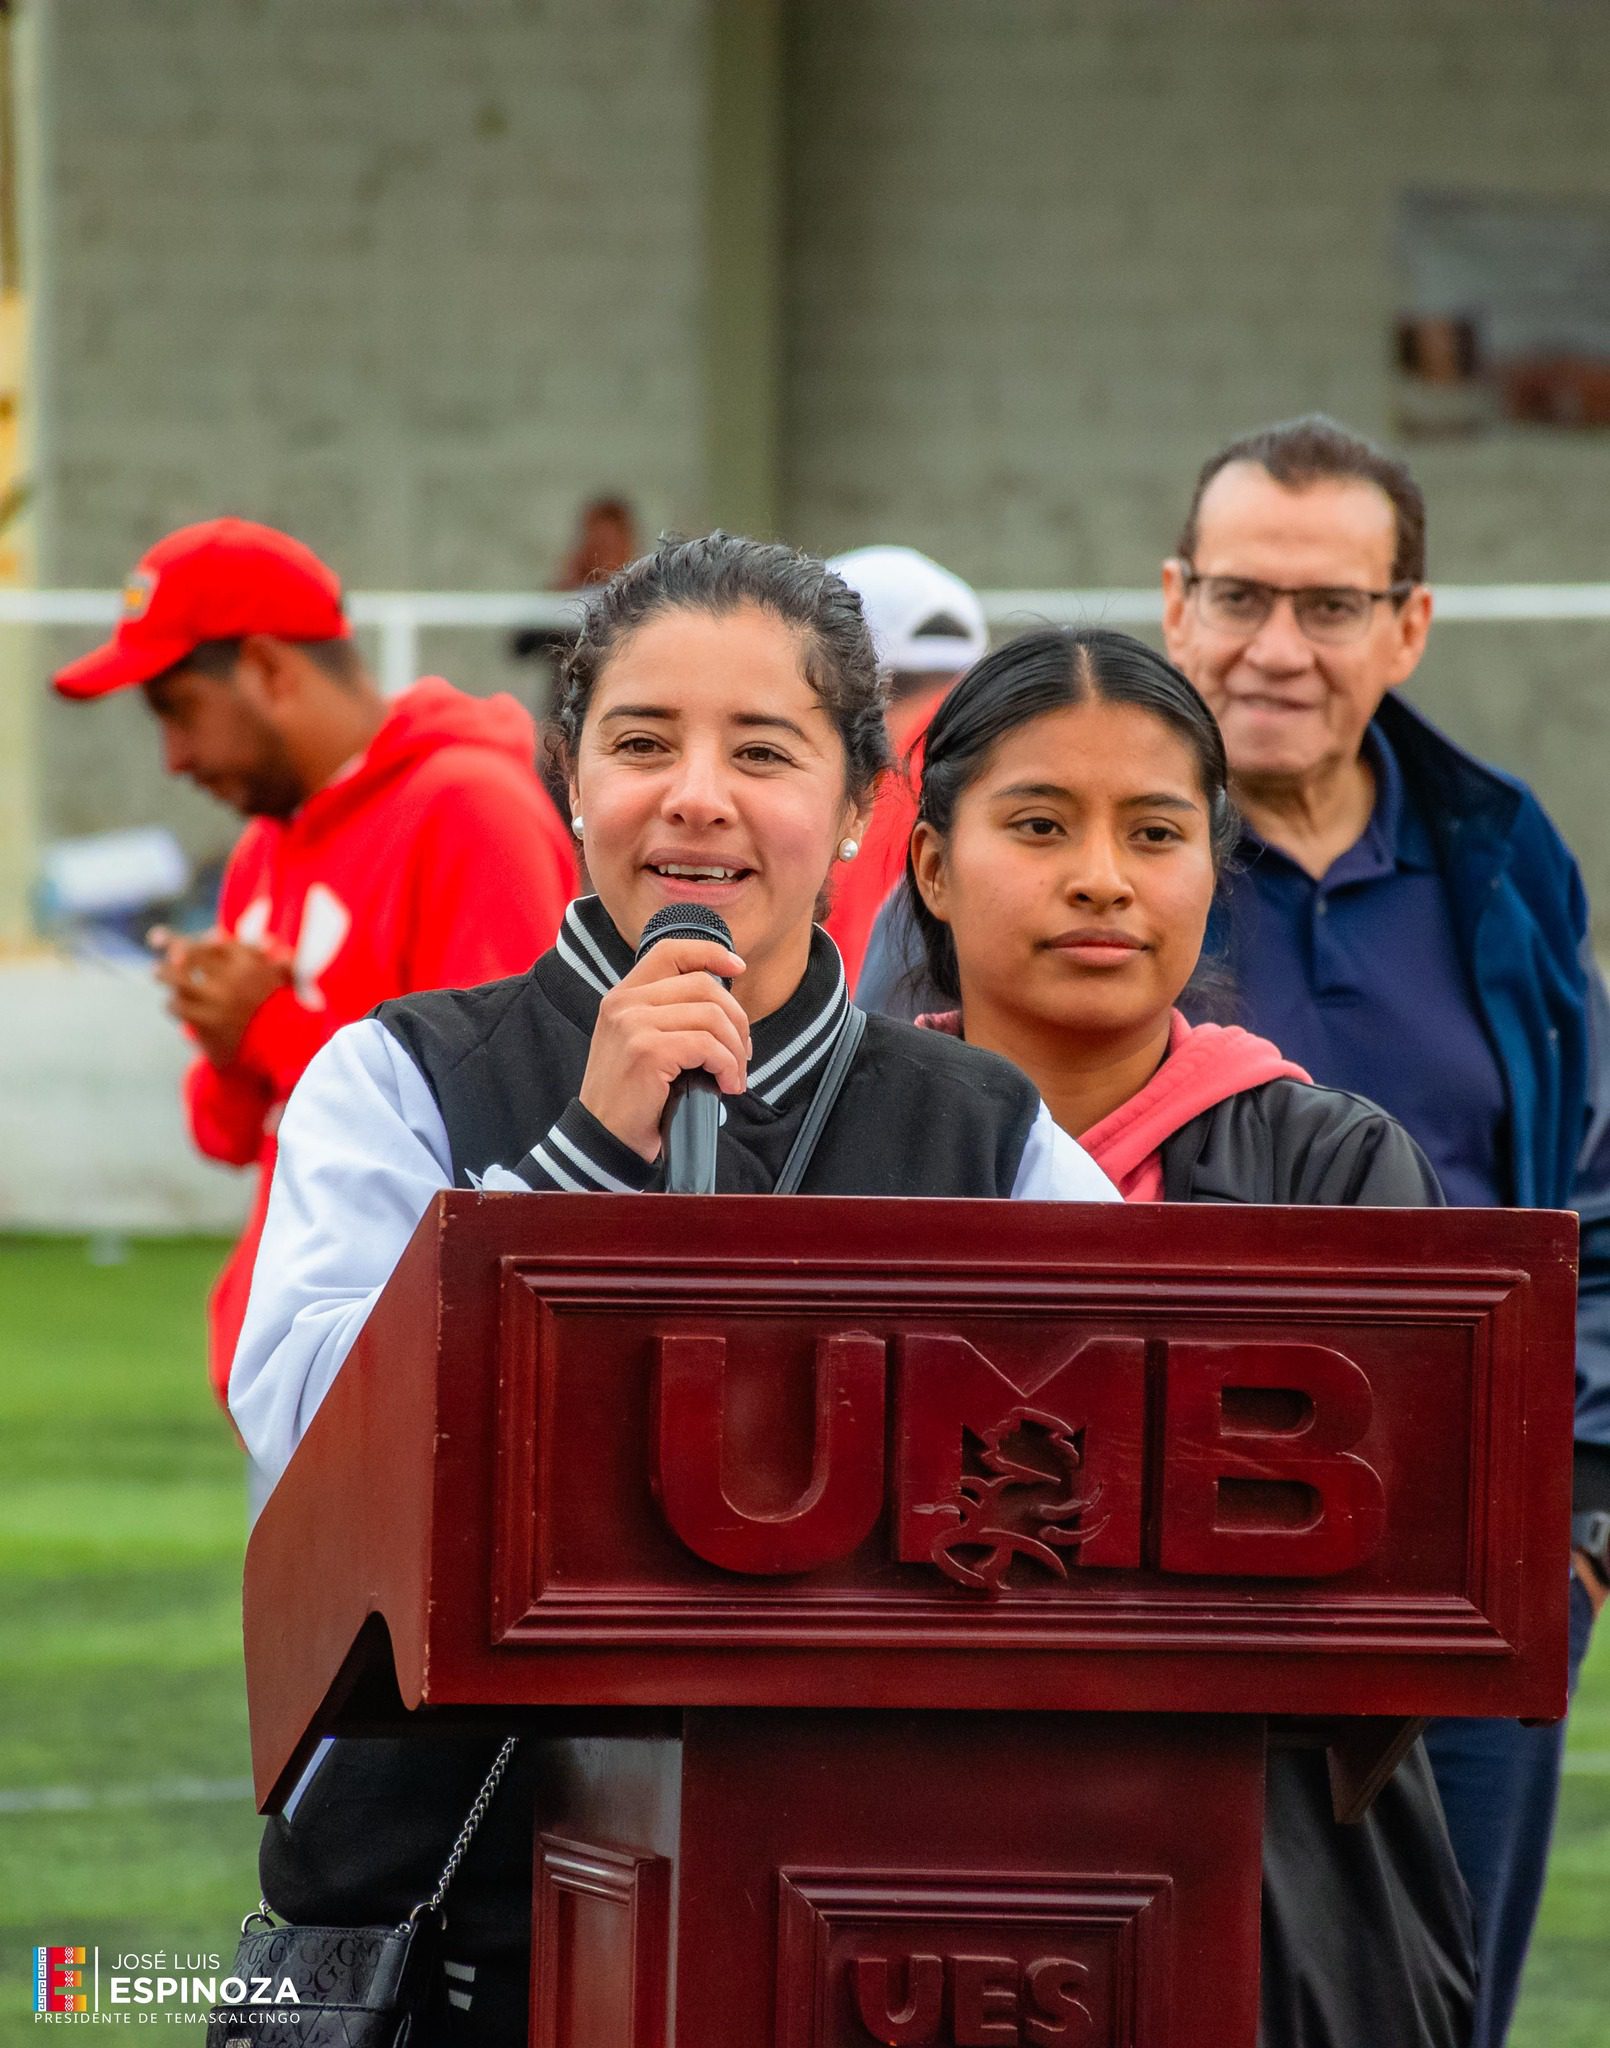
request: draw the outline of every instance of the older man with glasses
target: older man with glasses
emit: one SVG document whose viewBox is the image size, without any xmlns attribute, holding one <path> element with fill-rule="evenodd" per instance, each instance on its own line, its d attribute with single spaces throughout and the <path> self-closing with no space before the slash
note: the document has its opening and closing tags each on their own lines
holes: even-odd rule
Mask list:
<svg viewBox="0 0 1610 2048">
<path fill-rule="evenodd" d="M 1571 1600 L 1572 1684 L 1610 1573 L 1610 1006 L 1588 950 L 1584 893 L 1575 860 L 1525 784 L 1467 755 L 1394 694 L 1418 666 L 1431 625 L 1423 497 L 1404 465 L 1331 421 L 1314 416 L 1256 432 L 1221 449 L 1201 470 L 1174 558 L 1164 565 L 1164 630 L 1170 654 L 1202 691 L 1222 725 L 1245 827 L 1243 857 L 1226 893 L 1220 933 L 1240 1017 L 1325 1083 L 1377 1100 L 1407 1126 L 1433 1161 L 1450 1204 L 1578 1207 L 1583 1223 Z M 1564 1729 L 1459 1719 L 1433 1724 L 1427 1737 L 1456 1852 L 1472 1896 L 1482 1977 L 1475 2048 L 1496 2048 L 1504 2040 L 1543 1883 Z"/>
</svg>

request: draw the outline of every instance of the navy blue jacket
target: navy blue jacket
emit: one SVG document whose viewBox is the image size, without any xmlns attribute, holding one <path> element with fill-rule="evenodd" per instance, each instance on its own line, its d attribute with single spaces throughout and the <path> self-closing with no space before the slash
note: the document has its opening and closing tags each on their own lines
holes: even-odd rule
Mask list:
<svg viewBox="0 0 1610 2048">
<path fill-rule="evenodd" d="M 1518 1207 L 1577 1208 L 1582 1228 L 1577 1363 L 1577 1438 L 1604 1451 L 1578 1460 L 1578 1506 L 1610 1506 L 1610 999 L 1591 955 L 1585 894 L 1577 862 L 1527 785 L 1466 753 L 1394 692 L 1381 704 L 1376 717 L 1433 832 L 1456 926 L 1456 938 L 1503 1074 L 1509 1108 L 1508 1204 Z"/>
</svg>

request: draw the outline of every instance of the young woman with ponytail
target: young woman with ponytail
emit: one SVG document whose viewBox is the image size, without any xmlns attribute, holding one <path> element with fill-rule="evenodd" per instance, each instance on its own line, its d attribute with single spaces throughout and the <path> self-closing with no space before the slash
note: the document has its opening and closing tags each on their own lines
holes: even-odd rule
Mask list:
<svg viewBox="0 0 1610 2048">
<path fill-rule="evenodd" d="M 1114 631 L 1032 632 L 987 655 L 957 685 L 931 724 L 906 882 L 930 981 L 946 1006 L 921 1021 L 1012 1060 L 1034 1083 L 1050 1112 L 1132 1200 L 1417 1206 L 1442 1202 L 1432 1169 L 1403 1129 L 1369 1101 L 1315 1085 L 1272 1044 L 1232 1025 L 1189 1024 L 1179 1006 L 1200 965 L 1217 878 L 1237 838 L 1221 734 L 1189 680 L 1144 644 Z M 1261 2048 L 1465 2048 L 1470 2036 L 1475 1971 L 1469 1908 L 1423 1748 L 1417 1743 L 1361 1824 L 1336 1825 L 1322 1750 L 1270 1752 L 1264 1864 Z"/>
</svg>

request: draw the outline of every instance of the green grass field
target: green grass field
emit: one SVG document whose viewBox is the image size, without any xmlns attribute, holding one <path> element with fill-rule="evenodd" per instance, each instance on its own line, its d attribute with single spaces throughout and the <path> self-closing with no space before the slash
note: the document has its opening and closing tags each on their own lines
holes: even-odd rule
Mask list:
<svg viewBox="0 0 1610 2048">
<path fill-rule="evenodd" d="M 0 2048 L 32 2038 L 31 1948 L 76 1942 L 118 1952 L 231 1952 L 240 1915 L 252 1904 L 257 1823 L 246 1798 L 217 1792 L 248 1770 L 237 1589 L 244 1525 L 239 1453 L 203 1382 L 201 1302 L 222 1247 L 205 1242 L 134 1242 L 121 1264 L 93 1265 L 82 1242 L 0 1237 L 0 1443 L 5 1447 L 0 1505 Z M 1574 1719 L 1554 1869 L 1512 2048 L 1603 2048 L 1610 2039 L 1610 1628 L 1596 1642 Z M 101 1802 L 40 1811 L 38 1792 L 62 1787 Z M 162 1799 L 126 1795 L 165 1786 Z"/>
</svg>

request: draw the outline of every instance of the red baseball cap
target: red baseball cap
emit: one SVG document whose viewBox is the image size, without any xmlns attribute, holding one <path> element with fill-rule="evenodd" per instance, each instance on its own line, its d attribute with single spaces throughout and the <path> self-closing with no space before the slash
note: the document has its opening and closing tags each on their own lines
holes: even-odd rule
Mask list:
<svg viewBox="0 0 1610 2048">
<path fill-rule="evenodd" d="M 350 636 L 338 578 L 309 548 L 285 533 L 253 522 L 227 517 L 183 527 L 165 537 L 145 555 L 124 584 L 122 615 L 111 641 L 54 674 L 54 688 L 68 698 L 87 699 L 150 680 L 182 661 L 201 643 L 261 634 L 292 640 L 323 640 Z"/>
</svg>

